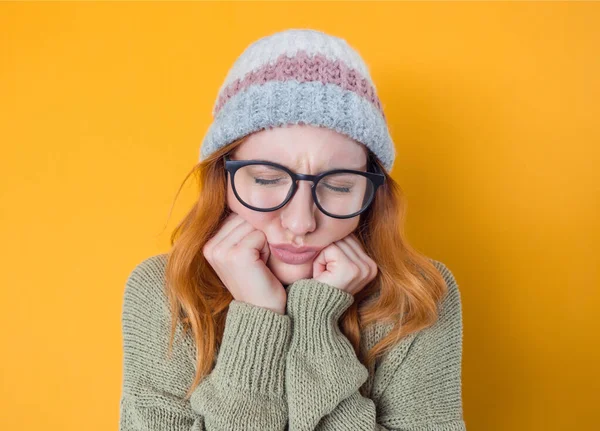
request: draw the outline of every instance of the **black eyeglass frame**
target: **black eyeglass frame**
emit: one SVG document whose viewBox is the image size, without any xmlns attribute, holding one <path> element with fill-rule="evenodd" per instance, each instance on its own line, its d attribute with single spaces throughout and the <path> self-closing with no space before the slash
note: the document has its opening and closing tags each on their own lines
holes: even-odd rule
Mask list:
<svg viewBox="0 0 600 431">
<path fill-rule="evenodd" d="M 385 183 L 385 176 L 377 164 L 370 161 L 368 163 L 367 172 L 347 169 L 337 169 L 323 172 L 317 175 L 313 175 L 296 173 L 284 166 L 273 162 L 260 160 L 231 160 L 229 155 L 224 155 L 223 159 L 225 170 L 230 173 L 230 177 L 233 191 L 239 202 L 246 207 L 253 210 L 263 212 L 272 212 L 285 206 L 294 195 L 298 187 L 297 182 L 301 180 L 312 181 L 313 185 L 311 189 L 313 200 L 319 210 L 330 217 L 340 219 L 345 219 L 358 216 L 369 208 L 376 195 L 378 188 Z M 248 165 L 268 165 L 284 171 L 290 175 L 293 179 L 292 186 L 287 196 L 281 204 L 275 207 L 267 209 L 254 207 L 244 202 L 239 196 L 235 187 L 234 177 L 237 170 Z M 371 180 L 374 188 L 372 195 L 366 205 L 359 211 L 349 215 L 343 216 L 334 215 L 326 211 L 319 203 L 316 194 L 316 185 L 323 177 L 336 173 L 351 173 L 363 176 Z M 370 167 L 374 168 L 375 172 L 369 172 Z"/>
</svg>

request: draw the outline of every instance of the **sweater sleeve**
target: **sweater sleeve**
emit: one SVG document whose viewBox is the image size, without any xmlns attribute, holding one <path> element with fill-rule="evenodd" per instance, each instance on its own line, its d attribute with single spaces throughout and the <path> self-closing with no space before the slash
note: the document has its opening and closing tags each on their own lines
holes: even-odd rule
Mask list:
<svg viewBox="0 0 600 431">
<path fill-rule="evenodd" d="M 341 333 L 338 323 L 342 314 L 354 301 L 353 295 L 329 285 L 312 279 L 299 280 L 288 287 L 288 313 L 292 319 L 292 339 L 287 357 L 286 378 L 290 431 L 303 430 L 335 431 L 339 430 L 466 431 L 462 413 L 461 384 L 462 329 L 460 295 L 454 278 L 447 268 L 438 262 L 441 271 L 449 287 L 448 295 L 444 297 L 438 320 L 434 325 L 408 337 L 412 341 L 408 348 L 392 349 L 379 367 L 383 372 L 375 378 L 379 390 L 375 400 L 362 396 L 358 390 L 368 378 L 368 370 L 358 359 L 348 339 Z"/>
<path fill-rule="evenodd" d="M 287 407 L 284 384 L 285 357 L 291 333 L 291 321 L 289 317 L 261 307 L 233 300 L 229 305 L 223 337 L 213 369 L 198 385 L 189 400 L 184 400 L 185 394 L 192 383 L 196 370 L 194 341 L 189 333 L 184 335 L 178 323 L 172 357 L 167 356 L 171 316 L 167 298 L 163 290 L 162 268 L 152 257 L 139 265 L 132 273 L 126 283 L 122 316 L 123 346 L 123 382 L 120 409 L 120 431 L 213 431 L 228 430 L 283 430 L 287 421 Z"/>
<path fill-rule="evenodd" d="M 205 417 L 206 430 L 284 430 L 288 419 L 288 409 L 284 382 L 285 358 L 291 335 L 291 322 L 290 317 L 265 308 L 234 300 L 230 303 L 222 342 L 215 367 L 192 394 L 191 403 L 194 410 Z"/>
</svg>

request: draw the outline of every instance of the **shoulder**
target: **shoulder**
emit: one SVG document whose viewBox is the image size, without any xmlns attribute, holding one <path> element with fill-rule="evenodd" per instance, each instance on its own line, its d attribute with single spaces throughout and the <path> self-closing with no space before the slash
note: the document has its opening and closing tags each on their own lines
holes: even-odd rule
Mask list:
<svg viewBox="0 0 600 431">
<path fill-rule="evenodd" d="M 450 269 L 443 262 L 430 258 L 428 259 L 431 261 L 441 274 L 448 284 L 457 284 L 456 279 L 454 275 Z"/>
<path fill-rule="evenodd" d="M 456 279 L 448 267 L 442 262 L 430 259 L 443 277 L 448 287 L 447 292 L 440 300 L 438 318 L 433 324 L 405 338 L 381 366 L 378 386 L 374 391 L 379 398 L 382 414 L 387 419 L 382 425 L 392 424 L 400 428 L 411 428 L 418 425 L 431 430 L 439 424 L 448 422 L 452 429 L 463 430 L 465 425 L 462 416 L 462 345 L 463 341 L 462 312 L 460 293 Z"/>
<path fill-rule="evenodd" d="M 412 340 L 416 335 L 427 331 L 431 332 L 443 325 L 443 320 L 449 319 L 460 322 L 462 321 L 462 314 L 461 295 L 457 281 L 451 270 L 442 262 L 429 258 L 431 262 L 442 276 L 447 286 L 447 293 L 439 300 L 438 319 L 432 326 L 422 329 L 416 333 L 413 333 L 404 339 L 404 344 L 412 342 Z M 394 325 L 389 323 L 382 324 L 377 322 L 376 326 L 381 334 L 381 338 L 385 335 L 392 329 Z"/>
<path fill-rule="evenodd" d="M 403 361 L 410 350 L 418 350 L 431 351 L 437 349 L 445 349 L 450 344 L 452 352 L 461 353 L 463 334 L 461 297 L 458 284 L 451 270 L 442 262 L 429 258 L 443 278 L 447 286 L 447 292 L 438 302 L 438 315 L 436 321 L 431 325 L 405 336 L 391 349 L 384 364 L 384 368 L 388 366 L 394 368 Z M 376 323 L 374 328 L 369 334 L 369 347 L 373 346 L 392 330 L 394 325 L 389 323 L 384 324 Z M 386 362 L 396 364 L 392 365 L 386 364 Z"/>
<path fill-rule="evenodd" d="M 450 315 L 450 317 L 459 318 L 462 314 L 461 295 L 458 283 L 453 273 L 443 262 L 430 258 L 430 260 L 439 271 L 446 283 L 447 287 L 447 294 L 442 298 L 440 306 L 440 317 Z"/>
<path fill-rule="evenodd" d="M 158 254 L 146 258 L 136 264 L 129 274 L 126 280 L 123 294 L 121 319 L 125 340 L 139 343 L 140 337 L 155 342 L 154 346 L 158 348 L 162 341 L 168 340 L 172 318 L 171 308 L 166 290 L 165 277 L 165 269 L 167 261 L 167 254 Z M 180 325 L 178 321 L 176 329 L 181 330 Z"/>
<path fill-rule="evenodd" d="M 163 253 L 145 258 L 134 266 L 128 275 L 125 284 L 123 302 L 124 312 L 132 308 L 150 311 L 150 308 L 154 308 L 166 305 L 167 301 L 165 293 L 165 268 L 167 261 L 167 254 Z"/>
<path fill-rule="evenodd" d="M 410 350 L 414 350 L 413 355 L 406 358 L 411 365 L 417 367 L 437 366 L 444 367 L 449 373 L 455 365 L 454 371 L 459 371 L 462 354 L 463 330 L 461 296 L 458 284 L 452 272 L 444 263 L 431 259 L 443 277 L 447 285 L 447 293 L 440 299 L 437 319 L 432 325 L 420 330 L 416 335 Z"/>
<path fill-rule="evenodd" d="M 195 373 L 195 346 L 192 338 L 188 333 L 182 338 L 181 327 L 178 323 L 172 350 L 169 355 L 169 343 L 171 330 L 172 316 L 165 288 L 165 269 L 167 261 L 167 253 L 148 257 L 137 263 L 128 275 L 125 285 L 121 319 L 123 344 L 123 392 L 128 398 L 147 405 L 154 405 L 159 402 L 170 403 L 173 395 L 183 397 L 192 381 Z"/>
<path fill-rule="evenodd" d="M 162 253 L 145 258 L 134 266 L 128 275 L 126 285 L 131 286 L 136 285 L 136 286 L 160 283 L 160 282 L 164 281 L 165 268 L 167 261 L 167 253 Z"/>
<path fill-rule="evenodd" d="M 438 312 L 436 320 L 430 325 L 417 331 L 404 336 L 390 351 L 383 362 L 383 368 L 390 367 L 394 370 L 399 364 L 413 361 L 416 366 L 423 360 L 422 355 L 443 354 L 451 353 L 460 356 L 462 351 L 463 333 L 461 295 L 458 284 L 452 272 L 443 262 L 429 258 L 446 282 L 447 288 L 446 294 L 438 301 Z M 372 345 L 390 332 L 393 328 L 393 324 L 387 324 L 382 328 L 379 324 L 378 329 L 379 335 Z"/>
</svg>

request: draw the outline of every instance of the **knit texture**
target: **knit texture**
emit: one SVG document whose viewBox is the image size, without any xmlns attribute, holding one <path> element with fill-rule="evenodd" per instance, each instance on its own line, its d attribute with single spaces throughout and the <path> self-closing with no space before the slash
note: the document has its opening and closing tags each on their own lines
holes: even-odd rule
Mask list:
<svg viewBox="0 0 600 431">
<path fill-rule="evenodd" d="M 206 159 L 209 155 L 239 138 L 260 130 L 292 124 L 308 124 L 331 129 L 346 135 L 368 147 L 381 162 L 388 172 L 392 170 L 396 152 L 388 127 L 382 104 L 367 66 L 356 49 L 351 46 L 342 38 L 312 29 L 287 29 L 261 38 L 248 45 L 233 64 L 219 90 L 212 110 L 213 120 L 201 144 L 199 161 Z"/>
<path fill-rule="evenodd" d="M 193 338 L 178 325 L 171 358 L 167 356 L 171 317 L 164 285 L 167 254 L 160 254 L 145 259 L 134 268 L 126 281 L 122 313 L 123 357 L 123 374 L 119 431 L 304 430 L 343 430 L 466 431 L 462 412 L 461 371 L 463 330 L 460 292 L 454 276 L 442 262 L 431 260 L 448 283 L 448 294 L 442 299 L 439 320 L 430 327 L 404 337 L 396 346 L 368 369 L 358 360 L 349 341 L 340 331 L 339 318 L 354 301 L 353 295 L 313 279 L 299 280 L 286 287 L 288 295 L 286 314 L 282 315 L 269 309 L 234 300 L 229 305 L 223 337 L 214 368 L 201 382 L 189 401 L 182 400 L 194 377 L 196 348 Z M 368 350 L 387 334 L 392 325 L 374 324 L 364 329 L 360 349 Z M 361 396 L 360 387 L 365 387 L 368 397 Z"/>
</svg>

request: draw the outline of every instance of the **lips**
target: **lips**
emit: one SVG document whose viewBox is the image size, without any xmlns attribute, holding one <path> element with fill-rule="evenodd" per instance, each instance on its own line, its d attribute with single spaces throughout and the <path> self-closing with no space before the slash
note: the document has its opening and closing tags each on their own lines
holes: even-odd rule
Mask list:
<svg viewBox="0 0 600 431">
<path fill-rule="evenodd" d="M 286 243 L 283 243 L 279 244 L 270 244 L 270 246 L 276 248 L 290 251 L 294 253 L 299 253 L 311 251 L 320 251 L 322 247 L 314 246 L 307 246 L 299 247 Z"/>
<path fill-rule="evenodd" d="M 312 260 L 317 254 L 318 250 L 307 251 L 301 252 L 295 252 L 287 250 L 273 246 L 271 246 L 271 251 L 277 258 L 285 263 L 296 265 L 302 264 Z"/>
</svg>

